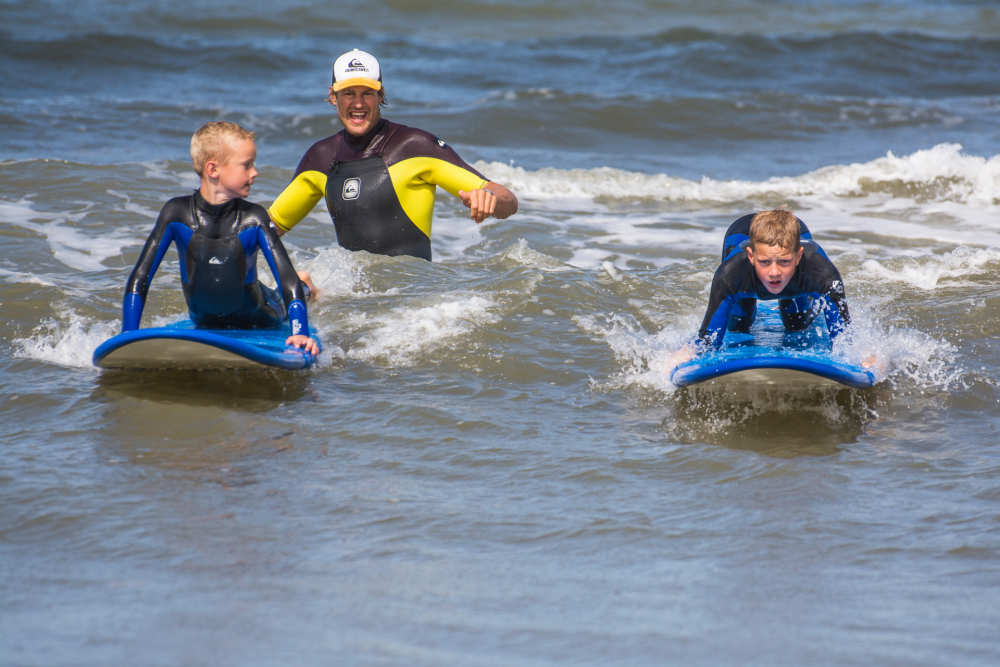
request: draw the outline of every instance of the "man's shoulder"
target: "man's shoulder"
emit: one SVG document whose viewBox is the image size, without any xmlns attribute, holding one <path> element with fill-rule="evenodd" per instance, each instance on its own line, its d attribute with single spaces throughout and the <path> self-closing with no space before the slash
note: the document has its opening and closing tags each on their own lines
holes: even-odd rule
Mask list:
<svg viewBox="0 0 1000 667">
<path fill-rule="evenodd" d="M 387 136 L 386 148 L 403 146 L 414 152 L 421 151 L 433 153 L 444 150 L 452 151 L 450 147 L 443 139 L 432 133 L 422 129 L 393 122 L 387 120 L 385 129 Z"/>
<path fill-rule="evenodd" d="M 438 136 L 421 129 L 390 122 L 387 126 L 387 137 L 385 143 L 380 152 L 388 166 L 413 158 L 428 158 L 451 164 L 467 171 L 484 180 L 489 180 L 470 165 L 444 140 Z"/>
<path fill-rule="evenodd" d="M 313 143 L 307 150 L 306 154 L 316 151 L 332 148 L 334 148 L 343 142 L 346 131 L 344 130 L 340 130 L 334 134 L 323 138 Z"/>
<path fill-rule="evenodd" d="M 399 137 L 428 140 L 436 142 L 439 141 L 438 137 L 432 133 L 416 127 L 403 124 L 392 121 L 386 120 L 386 132 L 395 137 Z"/>
<path fill-rule="evenodd" d="M 344 142 L 345 130 L 341 131 L 314 142 L 303 155 L 295 173 L 300 173 L 308 170 L 327 171 Z"/>
</svg>

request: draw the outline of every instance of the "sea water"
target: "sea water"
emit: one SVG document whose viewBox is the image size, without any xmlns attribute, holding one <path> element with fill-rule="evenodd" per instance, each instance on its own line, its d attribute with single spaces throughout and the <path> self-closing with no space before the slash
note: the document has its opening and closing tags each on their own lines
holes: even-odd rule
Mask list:
<svg viewBox="0 0 1000 667">
<path fill-rule="evenodd" d="M 537 2 L 533 0 L 363 3 L 2 2 L 0 205 L 0 663 L 14 665 L 410 665 L 677 664 L 994 665 L 1000 658 L 1000 387 L 1000 125 L 1000 9 L 992 2 Z M 516 217 L 474 225 L 458 202 L 439 190 L 433 233 L 434 263 L 344 251 L 322 203 L 284 239 L 297 268 L 311 271 L 322 293 L 309 312 L 325 343 L 319 365 L 308 372 L 107 373 L 91 367 L 93 349 L 119 330 L 123 285 L 162 203 L 198 186 L 186 155 L 190 134 L 206 120 L 230 119 L 257 131 L 259 170 L 251 199 L 267 204 L 285 187 L 307 146 L 340 128 L 325 99 L 333 57 L 355 46 L 375 52 L 383 64 L 388 118 L 431 131 L 521 200 Z M 835 351 L 854 360 L 875 351 L 886 367 L 875 389 L 762 390 L 749 396 L 670 385 L 667 360 L 700 324 L 726 226 L 746 212 L 781 206 L 801 216 L 843 274 L 854 324 Z M 171 250 L 151 288 L 143 323 L 162 324 L 186 316 Z"/>
</svg>

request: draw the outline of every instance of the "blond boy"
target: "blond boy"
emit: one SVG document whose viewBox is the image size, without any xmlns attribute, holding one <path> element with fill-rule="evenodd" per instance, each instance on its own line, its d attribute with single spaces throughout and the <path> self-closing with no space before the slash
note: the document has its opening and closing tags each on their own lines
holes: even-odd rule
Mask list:
<svg viewBox="0 0 1000 667">
<path fill-rule="evenodd" d="M 308 292 L 294 268 L 263 207 L 245 200 L 257 175 L 255 134 L 234 123 L 218 121 L 205 124 L 194 133 L 191 142 L 192 163 L 201 180 L 199 189 L 190 195 L 173 198 L 164 205 L 127 282 L 123 305 L 123 331 L 138 329 L 150 283 L 170 243 L 176 244 L 180 262 L 181 281 L 191 320 L 200 328 L 273 328 L 289 319 L 292 334 L 285 343 L 318 354 L 317 342 L 310 337 L 305 303 Z M 268 289 L 257 280 L 257 250 L 262 252 L 277 282 L 277 290 Z"/>
</svg>

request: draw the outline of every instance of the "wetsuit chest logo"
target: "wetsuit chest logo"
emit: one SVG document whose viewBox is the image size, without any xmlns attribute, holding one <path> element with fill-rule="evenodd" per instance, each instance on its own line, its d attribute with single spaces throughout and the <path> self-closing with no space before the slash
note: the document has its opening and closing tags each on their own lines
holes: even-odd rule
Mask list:
<svg viewBox="0 0 1000 667">
<path fill-rule="evenodd" d="M 343 184 L 342 191 L 342 200 L 352 200 L 356 199 L 360 196 L 361 186 L 361 179 L 357 177 L 346 178 Z"/>
</svg>

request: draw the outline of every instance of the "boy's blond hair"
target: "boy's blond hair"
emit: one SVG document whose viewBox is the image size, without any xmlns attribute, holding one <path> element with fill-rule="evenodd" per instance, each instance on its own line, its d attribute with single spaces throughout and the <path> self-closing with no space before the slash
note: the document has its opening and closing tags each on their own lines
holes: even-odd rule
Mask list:
<svg viewBox="0 0 1000 667">
<path fill-rule="evenodd" d="M 749 231 L 750 244 L 755 248 L 759 244 L 774 246 L 791 251 L 797 251 L 800 246 L 800 232 L 798 220 L 792 212 L 785 210 L 770 210 L 757 213 L 751 220 Z"/>
<path fill-rule="evenodd" d="M 224 162 L 230 151 L 230 142 L 244 140 L 255 141 L 256 137 L 255 133 L 246 129 L 235 123 L 227 121 L 212 121 L 204 124 L 194 133 L 191 140 L 190 151 L 194 170 L 199 176 L 203 175 L 204 166 L 207 161 L 213 159 Z"/>
</svg>

